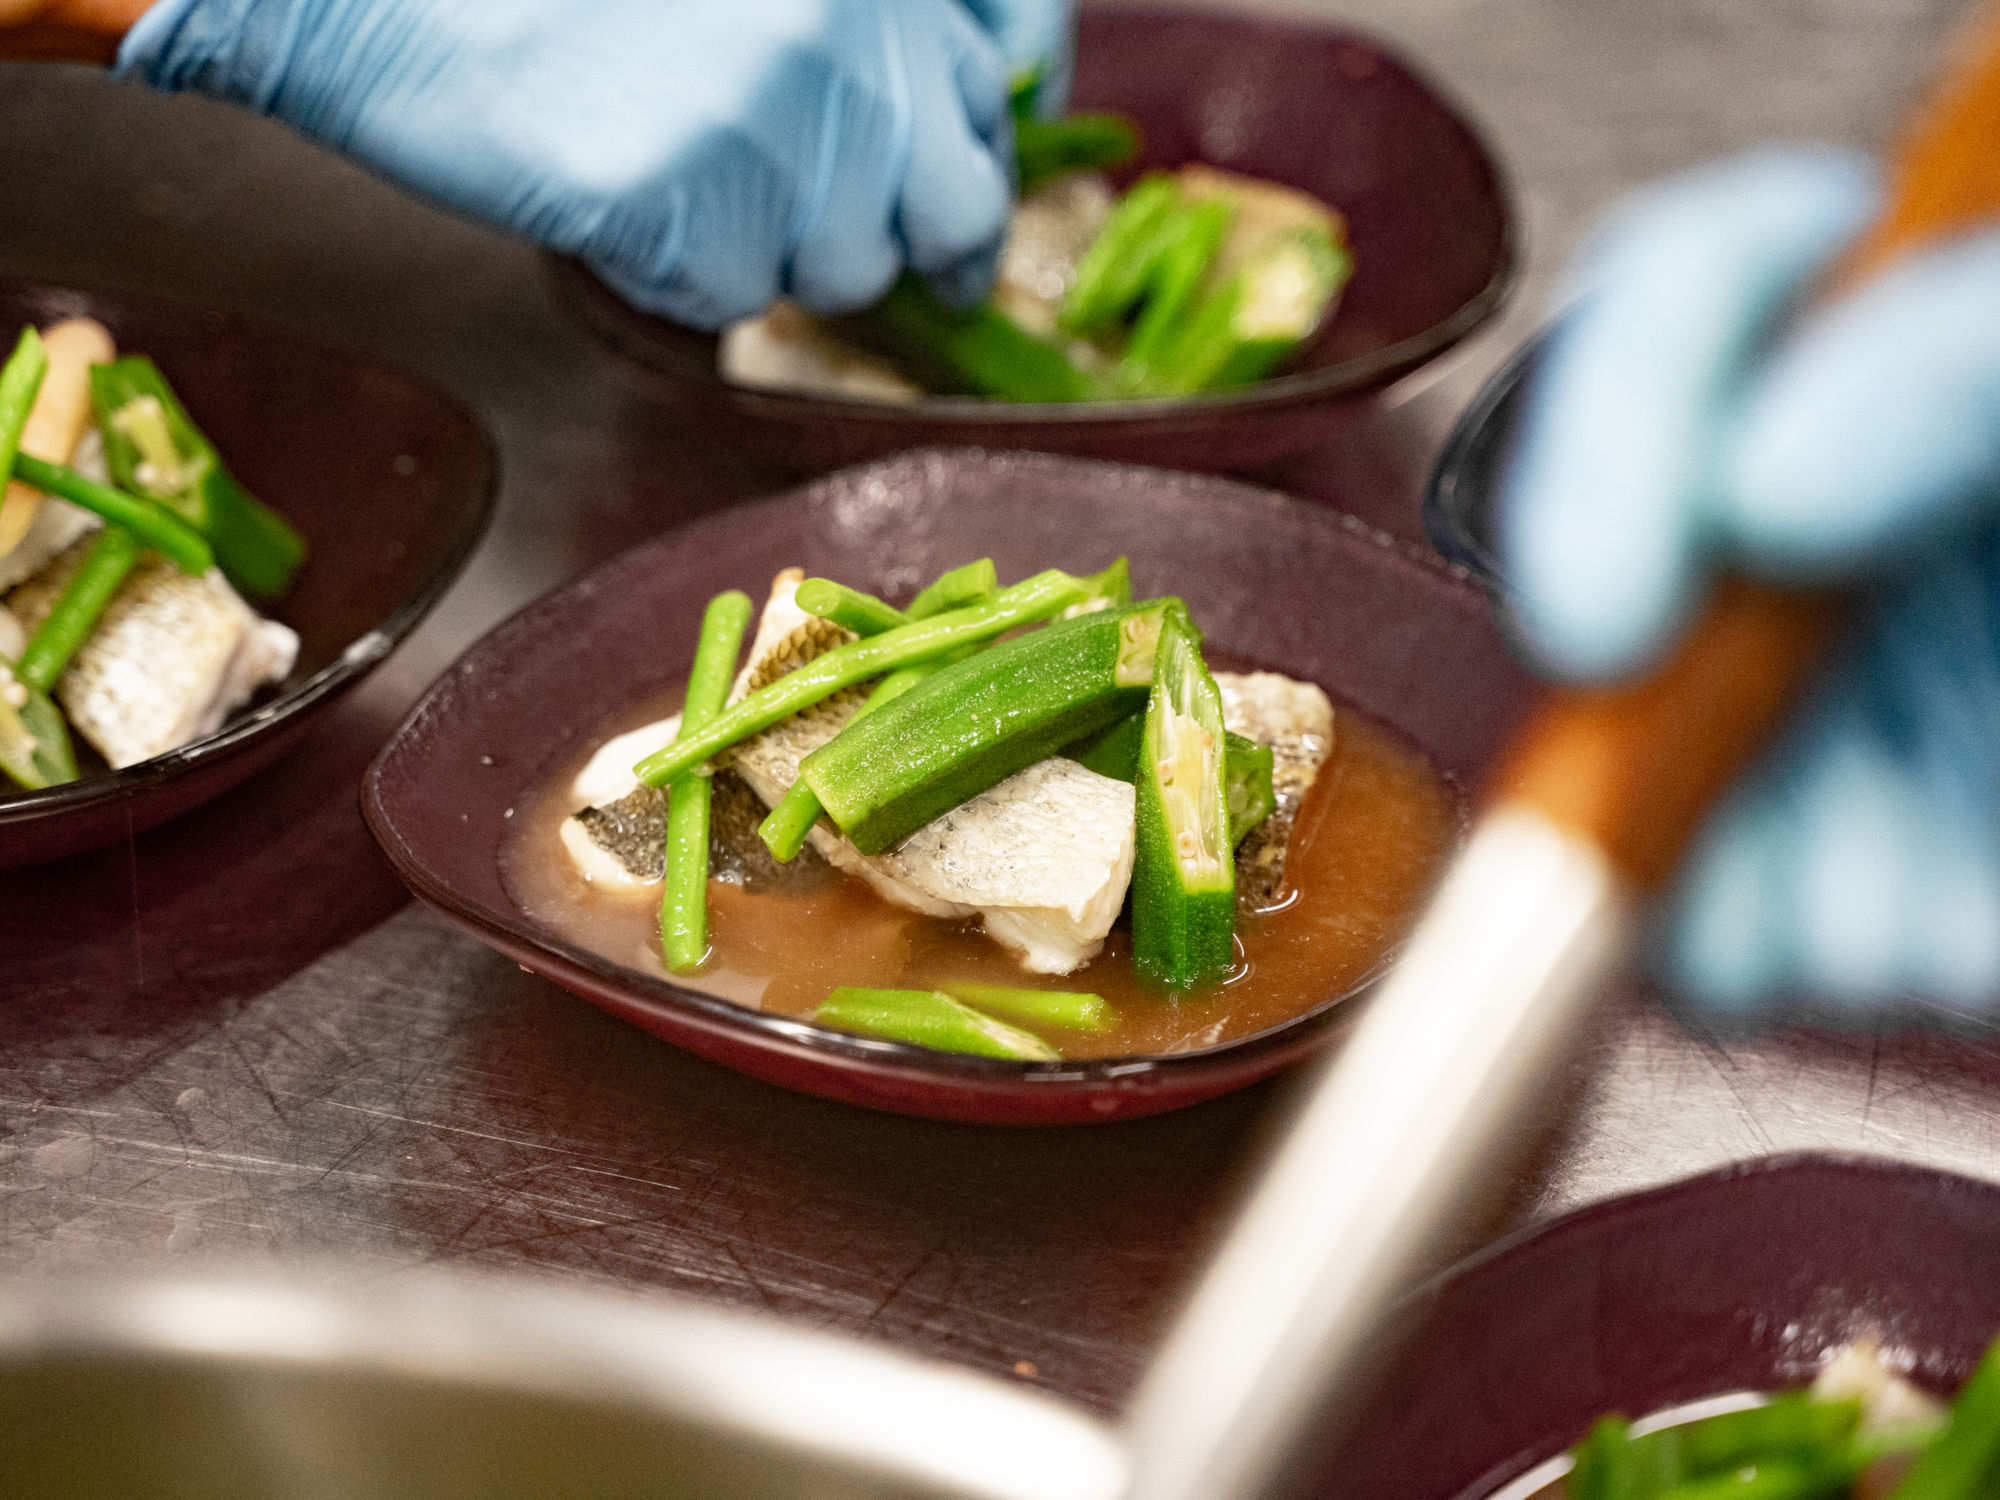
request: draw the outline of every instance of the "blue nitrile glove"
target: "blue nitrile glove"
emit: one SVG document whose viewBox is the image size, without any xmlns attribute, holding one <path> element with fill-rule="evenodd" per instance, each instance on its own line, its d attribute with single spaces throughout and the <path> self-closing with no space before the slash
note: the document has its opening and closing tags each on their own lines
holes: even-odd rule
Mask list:
<svg viewBox="0 0 2000 1500">
<path fill-rule="evenodd" d="M 1066 109 L 1073 73 L 1075 30 L 1075 0 L 963 0 L 995 39 L 1004 57 L 1010 80 L 1031 75 L 1040 79 L 1035 99 L 1035 111 L 1041 118 L 1056 118 Z"/>
<path fill-rule="evenodd" d="M 868 305 L 906 265 L 966 292 L 990 266 L 1009 214 L 1011 133 L 1001 50 L 960 0 L 161 0 L 140 19 L 120 50 L 119 71 L 162 88 L 196 90 L 264 112 L 447 204 L 583 258 L 638 306 L 708 329 L 757 312 L 782 292 L 821 312 Z"/>
<path fill-rule="evenodd" d="M 1508 480 L 1502 542 L 1518 620 L 1531 649 L 1557 674 L 1586 681 L 1625 674 L 1666 648 L 1721 564 L 1787 583 L 1860 582 L 1857 630 L 1785 736 L 1710 818 L 1679 879 L 1661 949 L 1671 980 L 1693 1002 L 1736 1015 L 1809 994 L 1866 1011 L 1913 1005 L 1970 1013 L 2000 1010 L 2000 231 L 1968 236 L 1898 267 L 1784 337 L 1776 326 L 1876 207 L 1880 185 L 1860 158 L 1799 152 L 1758 155 L 1669 184 L 1629 206 L 1585 260 L 1580 301 L 1549 351 Z"/>
</svg>

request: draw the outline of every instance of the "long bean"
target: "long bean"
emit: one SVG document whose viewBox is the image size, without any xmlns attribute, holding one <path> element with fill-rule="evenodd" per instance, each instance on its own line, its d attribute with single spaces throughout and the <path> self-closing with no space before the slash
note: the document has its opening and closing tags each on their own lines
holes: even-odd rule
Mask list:
<svg viewBox="0 0 2000 1500">
<path fill-rule="evenodd" d="M 1117 377 L 1130 388 L 1144 391 L 1156 377 L 1155 367 L 1165 360 L 1219 253 L 1235 213 L 1231 205 L 1220 200 L 1207 200 L 1176 210 L 1179 220 L 1173 244 L 1165 250 L 1147 286 L 1145 301 L 1118 366 Z"/>
<path fill-rule="evenodd" d="M 686 725 L 673 743 L 637 763 L 633 772 L 643 782 L 657 787 L 715 754 L 846 687 L 906 665 L 942 655 L 961 646 L 988 641 L 1021 625 L 1038 622 L 1103 593 L 1107 579 L 1123 575 L 1122 560 L 1097 578 L 1085 579 L 1050 569 L 1004 591 L 991 604 L 952 611 L 837 647 L 740 701 L 693 733 Z"/>
<path fill-rule="evenodd" d="M 23 329 L 15 348 L 0 372 L 0 489 L 4 489 L 4 478 L 10 471 L 23 433 L 48 367 L 47 355 L 38 331 L 31 325 Z"/>
<path fill-rule="evenodd" d="M 799 855 L 812 828 L 823 811 L 818 796 L 802 777 L 796 780 L 759 826 L 759 836 L 779 862 L 788 862 Z M 859 718 L 909 691 L 946 664 L 942 661 L 903 668 L 885 675 L 852 718 Z"/>
<path fill-rule="evenodd" d="M 662 904 L 660 922 L 663 954 L 669 970 L 686 973 L 700 967 L 707 955 L 706 899 L 712 783 L 701 767 L 695 764 L 669 782 Z M 682 710 L 682 736 L 711 721 L 723 708 L 752 611 L 751 600 L 739 591 L 728 591 L 713 598 L 705 611 Z"/>
<path fill-rule="evenodd" d="M 809 614 L 825 618 L 865 638 L 908 623 L 910 618 L 906 613 L 873 596 L 827 578 L 813 577 L 802 581 L 794 597 L 799 608 Z"/>
<path fill-rule="evenodd" d="M 1102 996 L 1087 992 L 1068 992 L 970 982 L 945 981 L 940 987 L 944 992 L 963 1003 L 1014 1021 L 1037 1026 L 1046 1025 L 1068 1030 L 1102 1032 L 1112 1026 L 1112 1010 Z"/>
<path fill-rule="evenodd" d="M 833 989 L 811 1019 L 820 1024 L 946 1051 L 1013 1059 L 1043 1061 L 1057 1060 L 1060 1054 L 1040 1038 L 979 1012 L 940 991 L 878 989 L 843 987 Z"/>
<path fill-rule="evenodd" d="M 950 570 L 918 594 L 904 611 L 910 620 L 920 620 L 954 609 L 989 601 L 998 595 L 997 570 L 989 556 Z"/>
<path fill-rule="evenodd" d="M 63 499 L 91 511 L 112 524 L 129 528 L 142 542 L 160 551 L 187 573 L 200 575 L 213 565 L 213 555 L 207 540 L 158 502 L 130 495 L 92 480 L 74 470 L 18 453 L 12 463 L 12 476 L 32 488 Z"/>
<path fill-rule="evenodd" d="M 97 534 L 77 571 L 66 581 L 56 601 L 28 641 L 14 671 L 18 678 L 40 692 L 49 692 L 76 651 L 81 647 L 139 558 L 140 545 L 133 533 L 121 526 L 107 525 Z"/>
</svg>

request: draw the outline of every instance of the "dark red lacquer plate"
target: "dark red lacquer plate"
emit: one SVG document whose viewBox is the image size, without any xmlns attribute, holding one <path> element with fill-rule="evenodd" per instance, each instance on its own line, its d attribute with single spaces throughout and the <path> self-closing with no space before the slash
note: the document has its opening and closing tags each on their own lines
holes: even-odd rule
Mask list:
<svg viewBox="0 0 2000 1500">
<path fill-rule="evenodd" d="M 113 842 L 188 811 L 240 782 L 285 750 L 317 714 L 367 675 L 420 621 L 463 567 L 489 518 L 496 477 L 494 454 L 481 426 L 463 407 L 415 378 L 355 356 L 249 330 L 214 315 L 99 293 L 0 282 L 0 332 L 85 314 L 108 325 L 122 351 L 152 355 L 236 474 L 306 536 L 310 556 L 291 593 L 264 611 L 298 631 L 302 646 L 293 672 L 277 689 L 211 735 L 131 768 L 40 791 L 0 795 L 0 869 L 32 865 Z"/>
<path fill-rule="evenodd" d="M 1602 1413 L 1638 1415 L 1717 1394 L 1798 1386 L 1810 1379 L 1825 1352 L 1870 1331 L 1912 1362 L 1915 1379 L 1942 1393 L 1960 1384 L 2000 1326 L 2000 1186 L 1909 1166 L 1852 1156 L 1769 1158 L 1591 1208 L 1498 1245 L 1453 1271 L 1414 1301 L 1408 1342 L 1340 1457 L 1324 1464 L 1319 1493 L 1385 1500 L 1478 1500 L 1574 1443 Z"/>
<path fill-rule="evenodd" d="M 725 587 L 763 596 L 773 572 L 794 564 L 897 597 L 946 566 L 990 553 L 1004 578 L 1022 576 L 1061 558 L 1082 565 L 1129 554 L 1138 591 L 1182 593 L 1218 652 L 1307 679 L 1403 733 L 1446 773 L 1471 778 L 1495 747 L 1527 690 L 1475 589 L 1431 560 L 1330 511 L 1227 481 L 1036 455 L 958 451 L 913 454 L 832 476 L 790 494 L 701 521 L 633 549 L 527 608 L 474 645 L 427 693 L 378 758 L 367 780 L 363 806 L 378 840 L 414 891 L 504 952 L 611 1011 L 699 1054 L 773 1082 L 848 1101 L 937 1118 L 1047 1124 L 1131 1117 L 1185 1105 L 1264 1077 L 1321 1044 L 1344 1009 L 1337 994 L 1281 1028 L 1206 1051 L 1154 1057 L 1032 1064 L 958 1056 L 840 1034 L 689 991 L 594 956 L 523 914 L 502 884 L 500 860 L 510 812 L 620 704 L 640 702 L 678 680 L 692 654 L 702 603 Z"/>
<path fill-rule="evenodd" d="M 1476 134 L 1426 82 L 1372 41 L 1342 30 L 1274 20 L 1122 7 L 1083 12 L 1073 101 L 1078 108 L 1116 110 L 1138 121 L 1145 135 L 1143 169 L 1203 161 L 1311 191 L 1346 215 L 1358 267 L 1335 316 L 1291 372 L 1243 391 L 1167 403 L 1023 404 L 937 398 L 908 407 L 743 389 L 716 374 L 714 338 L 633 310 L 578 263 L 551 263 L 562 300 L 601 337 L 661 374 L 719 438 L 811 473 L 921 445 L 977 444 L 1229 472 L 1317 446 L 1366 407 L 1366 397 L 1444 351 L 1493 315 L 1509 287 L 1517 254 L 1511 209 L 1500 172 Z"/>
</svg>

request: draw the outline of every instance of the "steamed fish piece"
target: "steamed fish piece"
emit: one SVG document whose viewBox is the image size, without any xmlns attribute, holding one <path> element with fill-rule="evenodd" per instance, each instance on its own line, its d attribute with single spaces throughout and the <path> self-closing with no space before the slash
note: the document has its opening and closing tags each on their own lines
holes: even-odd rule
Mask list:
<svg viewBox="0 0 2000 1500">
<path fill-rule="evenodd" d="M 610 889 L 642 892 L 658 886 L 664 875 L 664 845 L 670 799 L 668 791 L 639 784 L 623 796 L 603 804 L 584 807 L 563 822 L 559 834 L 576 867 L 590 882 Z M 779 864 L 756 834 L 767 808 L 741 779 L 726 770 L 712 776 L 710 820 L 710 877 L 723 882 L 767 891 L 806 887 L 818 879 L 827 867 L 819 855 L 809 848 L 788 864 Z"/>
<path fill-rule="evenodd" d="M 259 617 L 215 570 L 194 578 L 157 554 L 145 555 L 56 684 L 54 694 L 72 725 L 116 769 L 137 764 L 211 733 L 259 688 L 285 678 L 296 659 L 299 639 L 287 626 Z M 8 595 L 7 604 L 30 632 L 45 617 L 88 548 L 78 541 L 50 566 Z"/>
<path fill-rule="evenodd" d="M 1239 907 L 1252 909 L 1270 904 L 1281 891 L 1289 839 L 1300 805 L 1334 746 L 1333 707 L 1321 688 L 1271 672 L 1243 673 L 1215 672 L 1214 677 L 1222 697 L 1225 729 L 1272 747 L 1276 808 L 1269 818 L 1249 832 L 1238 847 L 1236 877 Z"/>
<path fill-rule="evenodd" d="M 981 920 L 988 934 L 1018 954 L 1032 973 L 1067 974 L 1097 954 L 1124 900 L 1133 854 L 1133 790 L 1128 784 L 1100 776 L 1066 759 L 1038 763 L 937 819 L 888 855 L 864 857 L 824 819 L 812 830 L 810 846 L 827 861 L 860 876 L 888 901 L 934 916 Z M 721 757 L 766 806 L 776 804 L 797 778 L 799 761 L 838 732 L 866 696 L 866 688 L 849 690 L 775 725 Z M 799 609 L 795 597 L 802 571 L 790 568 L 776 578 L 746 664 L 731 692 L 731 702 L 853 636 Z M 615 853 L 613 819 L 630 819 L 636 777 L 619 786 L 595 756 L 578 785 L 617 795 L 566 820 L 562 837 L 575 858 L 579 839 L 591 845 L 578 867 L 590 874 Z M 663 728 L 657 724 L 632 733 L 627 743 Z M 625 877 L 638 881 L 641 869 L 625 865 Z"/>
<path fill-rule="evenodd" d="M 720 337 L 717 356 L 719 372 L 726 381 L 743 386 L 844 397 L 907 405 L 921 400 L 924 393 L 883 360 L 848 344 L 795 304 L 780 300 L 759 316 L 729 326 Z"/>
<path fill-rule="evenodd" d="M 781 299 L 762 315 L 734 324 L 722 333 L 718 346 L 718 370 L 724 379 L 738 385 L 902 404 L 924 400 L 925 392 L 885 360 L 850 343 L 796 304 Z M 1073 172 L 1053 178 L 1016 204 L 993 295 L 998 306 L 1028 331 L 1043 337 L 1057 338 L 1056 309 L 1075 274 L 1076 265 L 1109 216 L 1114 194 L 1105 179 L 1094 172 Z M 1102 363 L 1095 350 L 1081 344 L 1069 350 L 1073 358 Z"/>
</svg>

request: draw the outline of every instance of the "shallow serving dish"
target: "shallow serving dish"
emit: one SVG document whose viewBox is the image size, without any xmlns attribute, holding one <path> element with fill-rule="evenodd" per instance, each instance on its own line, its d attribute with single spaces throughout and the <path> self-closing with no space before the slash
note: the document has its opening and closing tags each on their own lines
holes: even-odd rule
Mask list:
<svg viewBox="0 0 2000 1500">
<path fill-rule="evenodd" d="M 1027 404 L 937 397 L 909 406 L 754 390 L 725 383 L 717 373 L 715 337 L 636 312 L 576 262 L 551 262 L 557 292 L 585 323 L 616 347 L 665 376 L 718 438 L 811 473 L 920 445 L 975 445 L 1027 449 L 1213 471 L 1237 470 L 1318 445 L 1375 392 L 1460 341 L 1501 306 L 1517 257 L 1511 208 L 1499 170 L 1472 128 L 1418 76 L 1371 40 L 1337 29 L 1251 17 L 1121 8 L 1087 9 L 1081 19 L 1074 102 L 1079 109 L 1113 109 L 1134 118 L 1145 132 L 1142 168 L 1204 161 L 1312 191 L 1346 216 L 1358 266 L 1335 315 L 1291 372 L 1245 390 L 1167 402 Z"/>
<path fill-rule="evenodd" d="M 762 592 L 777 569 L 794 564 L 897 598 L 944 567 L 990 553 L 1006 579 L 1064 560 L 1079 566 L 1127 553 L 1138 591 L 1184 594 L 1217 652 L 1309 680 L 1406 737 L 1449 777 L 1474 778 L 1527 692 L 1475 589 L 1430 559 L 1331 511 L 1223 480 L 1028 454 L 917 453 L 838 475 L 660 536 L 533 604 L 480 641 L 431 688 L 370 769 L 363 805 L 377 838 L 416 893 L 516 960 L 660 1036 L 757 1077 L 852 1102 L 937 1117 L 1022 1124 L 1132 1117 L 1193 1102 L 1264 1077 L 1322 1043 L 1345 1010 L 1331 993 L 1291 1022 L 1221 1046 L 1169 1055 L 1028 1064 L 955 1055 L 838 1033 L 694 992 L 594 955 L 523 913 L 503 884 L 500 859 L 512 817 L 554 767 L 590 745 L 608 713 L 656 695 L 684 675 L 704 601 L 726 586 Z"/>
<path fill-rule="evenodd" d="M 124 351 L 154 356 L 238 478 L 305 534 L 309 558 L 290 593 L 262 611 L 297 630 L 302 645 L 292 674 L 213 734 L 137 765 L 44 790 L 0 795 L 0 869 L 32 865 L 113 842 L 185 812 L 243 780 L 285 750 L 316 714 L 365 677 L 415 627 L 462 569 L 490 516 L 497 471 L 491 445 L 476 419 L 460 405 L 413 377 L 359 357 L 244 328 L 219 316 L 102 293 L 0 281 L 0 330 L 85 314 L 107 325 Z"/>
<path fill-rule="evenodd" d="M 1807 1384 L 1825 1352 L 1872 1332 L 1920 1384 L 1946 1394 L 1965 1378 L 2000 1326 L 2000 1186 L 1915 1167 L 1856 1157 L 1809 1155 L 1749 1163 L 1588 1209 L 1503 1242 L 1460 1266 L 1413 1300 L 1409 1339 L 1332 1471 L 1339 1479 L 1326 1492 L 1410 1500 L 1486 1500 L 1578 1440 L 1598 1416 L 1615 1412 L 1635 1417 L 1711 1396 Z"/>
</svg>

